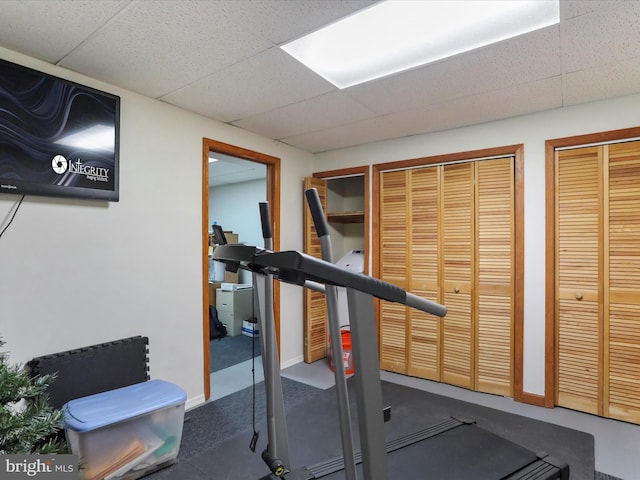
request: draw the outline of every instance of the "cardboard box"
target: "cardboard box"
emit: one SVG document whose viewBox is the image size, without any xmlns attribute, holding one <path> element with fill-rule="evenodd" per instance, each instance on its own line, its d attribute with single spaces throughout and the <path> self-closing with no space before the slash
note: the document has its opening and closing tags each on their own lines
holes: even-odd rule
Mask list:
<svg viewBox="0 0 640 480">
<path fill-rule="evenodd" d="M 63 407 L 66 434 L 71 453 L 78 455 L 81 467 L 81 478 L 88 480 L 136 479 L 175 462 L 181 441 L 186 393 L 176 385 L 159 379 L 141 383 L 69 401 Z"/>
<path fill-rule="evenodd" d="M 255 337 L 259 335 L 258 323 L 253 323 L 245 320 L 242 324 L 242 334 L 251 337 Z"/>
</svg>

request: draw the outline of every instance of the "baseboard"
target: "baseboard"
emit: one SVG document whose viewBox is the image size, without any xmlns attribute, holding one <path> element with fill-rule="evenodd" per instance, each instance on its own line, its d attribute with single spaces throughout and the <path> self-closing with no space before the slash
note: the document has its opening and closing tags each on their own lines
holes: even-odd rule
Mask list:
<svg viewBox="0 0 640 480">
<path fill-rule="evenodd" d="M 201 406 L 204 402 L 205 404 L 205 398 L 204 394 L 201 394 L 197 396 L 192 398 L 187 399 L 185 406 L 185 410 L 187 411 L 196 407 Z"/>
<path fill-rule="evenodd" d="M 304 357 L 303 356 L 299 356 L 282 363 L 281 364 L 281 370 L 285 369 L 292 366 L 302 362 L 304 361 Z"/>
<path fill-rule="evenodd" d="M 554 404 L 548 402 L 546 396 L 525 392 L 521 392 L 520 394 L 514 395 L 514 400 L 518 401 L 518 402 L 530 404 L 535 406 L 551 408 Z"/>
</svg>

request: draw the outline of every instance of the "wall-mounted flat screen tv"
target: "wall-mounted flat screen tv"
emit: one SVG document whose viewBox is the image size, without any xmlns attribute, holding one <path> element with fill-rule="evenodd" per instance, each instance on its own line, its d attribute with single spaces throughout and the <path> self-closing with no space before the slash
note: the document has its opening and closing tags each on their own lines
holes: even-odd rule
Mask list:
<svg viewBox="0 0 640 480">
<path fill-rule="evenodd" d="M 119 201 L 119 131 L 120 97 L 0 59 L 0 193 L 28 194 L 50 196 L 97 199 Z"/>
</svg>

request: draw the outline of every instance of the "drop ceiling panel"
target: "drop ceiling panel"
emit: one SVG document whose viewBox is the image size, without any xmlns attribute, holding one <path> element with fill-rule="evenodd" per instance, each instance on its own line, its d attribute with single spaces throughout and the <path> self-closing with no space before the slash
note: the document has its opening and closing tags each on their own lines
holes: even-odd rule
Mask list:
<svg viewBox="0 0 640 480">
<path fill-rule="evenodd" d="M 582 103 L 595 101 L 604 98 L 610 98 L 628 95 L 637 92 L 640 84 L 640 57 L 622 62 L 600 66 L 565 74 L 565 105 L 574 105 Z"/>
<path fill-rule="evenodd" d="M 378 0 L 263 0 L 259 1 L 246 1 L 220 2 L 225 10 L 225 14 L 233 21 L 240 25 L 245 25 L 254 32 L 268 38 L 274 43 L 279 45 L 305 35 L 352 13 L 373 4 Z"/>
<path fill-rule="evenodd" d="M 225 155 L 219 154 L 210 155 L 219 160 L 209 163 L 209 186 L 218 186 L 251 181 L 266 179 L 266 165 Z"/>
<path fill-rule="evenodd" d="M 222 14 L 216 2 L 204 1 L 175 2 L 170 1 L 147 0 L 131 4 L 125 15 L 119 16 L 91 37 L 62 62 L 63 66 L 152 97 L 158 97 L 270 48 L 271 43 L 231 22 Z"/>
<path fill-rule="evenodd" d="M 275 109 L 329 92 L 337 88 L 315 74 L 275 46 L 269 50 L 217 73 L 164 97 L 163 100 L 224 122 L 229 122 Z"/>
<path fill-rule="evenodd" d="M 340 125 L 354 123 L 361 120 L 373 118 L 376 114 L 353 100 L 343 92 L 337 91 L 250 117 L 246 117 L 232 124 L 270 138 L 281 138 L 330 128 Z"/>
<path fill-rule="evenodd" d="M 554 76 L 560 74 L 559 33 L 557 25 L 536 32 L 518 37 L 512 40 L 485 47 L 399 75 L 392 76 L 347 90 L 350 95 L 379 114 L 393 113 L 441 102 L 445 100 L 458 98 Z"/>
<path fill-rule="evenodd" d="M 1 21 L 0 36 L 0 46 L 23 53 L 38 59 L 54 64 L 106 23 L 128 4 L 130 0 L 76 1 L 72 2 L 68 1 L 2 0 L 0 4 L 0 17 Z"/>
<path fill-rule="evenodd" d="M 331 148 L 340 148 L 403 136 L 402 131 L 383 117 L 377 117 L 372 119 L 345 125 L 336 126 L 328 129 L 281 139 L 283 142 L 310 152 L 321 152 L 327 150 L 326 145 L 332 145 Z"/>
<path fill-rule="evenodd" d="M 563 72 L 572 72 L 600 65 L 606 65 L 616 61 L 622 61 L 628 58 L 640 56 L 640 1 L 629 1 L 625 2 L 610 2 L 610 8 L 600 9 L 578 17 L 567 20 L 562 26 L 562 60 Z"/>
<path fill-rule="evenodd" d="M 562 85 L 561 76 L 499 90 L 492 91 L 431 105 L 424 108 L 387 116 L 388 120 L 393 123 L 407 135 L 422 133 L 426 131 L 436 131 L 457 128 L 474 124 L 503 119 L 537 111 L 555 108 L 562 106 Z"/>
<path fill-rule="evenodd" d="M 605 8 L 610 8 L 615 2 L 621 0 L 562 0 L 560 3 L 560 15 L 561 21 L 597 10 Z"/>
</svg>

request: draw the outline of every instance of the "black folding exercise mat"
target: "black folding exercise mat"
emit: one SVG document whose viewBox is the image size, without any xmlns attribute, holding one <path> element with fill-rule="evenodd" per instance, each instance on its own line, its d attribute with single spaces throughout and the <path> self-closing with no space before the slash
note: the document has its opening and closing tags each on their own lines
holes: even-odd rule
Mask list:
<svg viewBox="0 0 640 480">
<path fill-rule="evenodd" d="M 49 404 L 55 408 L 60 408 L 70 400 L 143 382 L 149 380 L 148 351 L 148 337 L 136 336 L 37 357 L 26 363 L 32 375 L 57 374 L 56 380 L 48 386 Z"/>
</svg>

